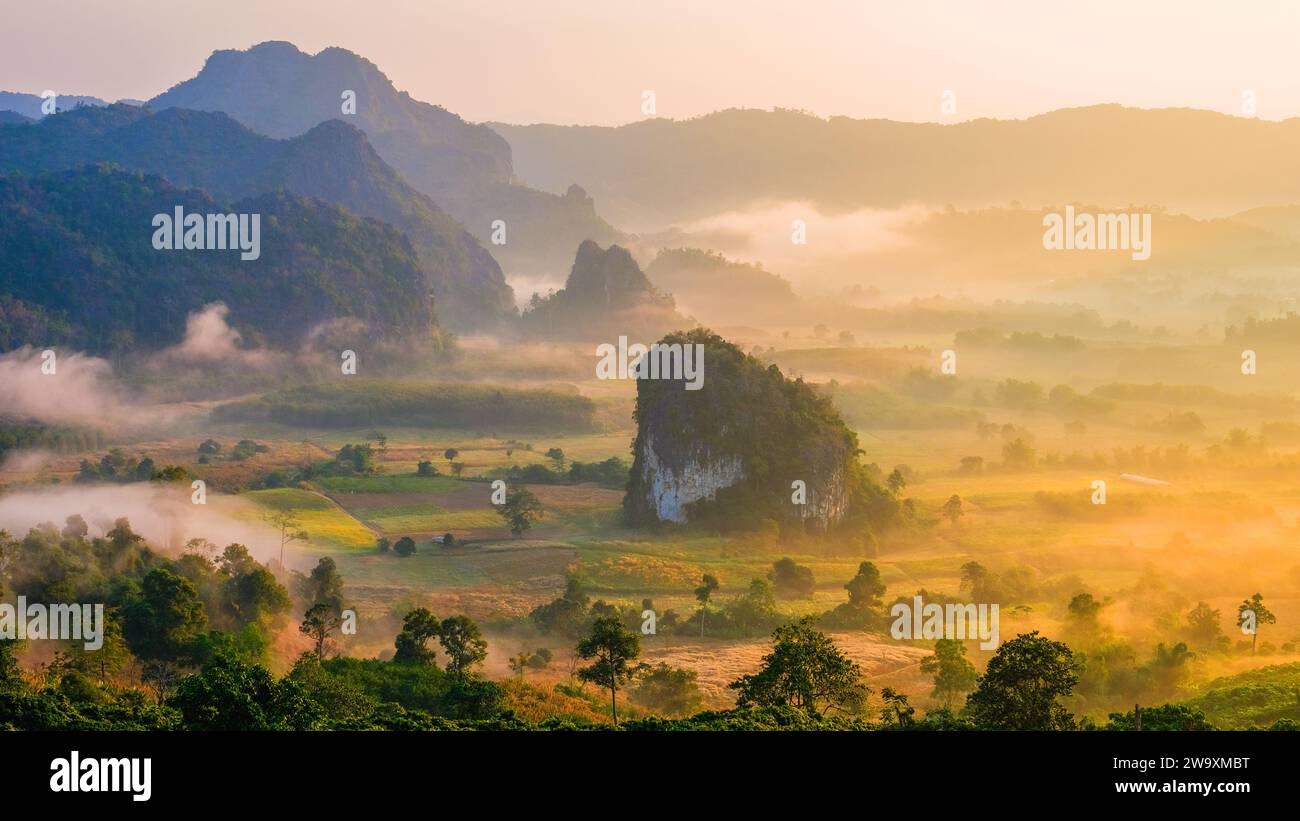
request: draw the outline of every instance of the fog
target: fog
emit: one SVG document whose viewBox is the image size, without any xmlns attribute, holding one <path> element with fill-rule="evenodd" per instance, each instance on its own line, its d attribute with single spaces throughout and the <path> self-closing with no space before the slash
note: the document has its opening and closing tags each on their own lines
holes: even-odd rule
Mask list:
<svg viewBox="0 0 1300 821">
<path fill-rule="evenodd" d="M 206 539 L 219 547 L 234 543 L 243 543 L 260 562 L 279 558 L 279 537 L 276 531 L 261 521 L 258 508 L 235 497 L 208 493 L 205 504 L 192 504 L 190 486 L 147 482 L 122 485 L 82 484 L 15 489 L 0 496 L 0 528 L 19 538 L 43 522 L 62 527 L 68 516 L 81 515 L 90 526 L 90 536 L 103 536 L 119 517 L 126 517 L 134 530 L 154 546 L 178 553 L 190 539 Z M 286 551 L 286 564 L 292 568 L 309 566 L 306 558 L 290 558 L 291 546 Z"/>
</svg>

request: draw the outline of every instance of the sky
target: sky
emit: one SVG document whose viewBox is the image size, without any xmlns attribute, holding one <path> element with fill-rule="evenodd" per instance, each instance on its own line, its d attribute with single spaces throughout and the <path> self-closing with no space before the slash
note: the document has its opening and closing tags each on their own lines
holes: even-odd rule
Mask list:
<svg viewBox="0 0 1300 821">
<path fill-rule="evenodd" d="M 92 95 L 109 99 L 148 98 L 195 74 L 211 51 L 285 39 L 312 53 L 330 45 L 348 48 L 375 62 L 400 89 L 475 121 L 614 125 L 641 119 L 643 91 L 654 91 L 657 116 L 683 119 L 730 107 L 795 108 L 819 114 L 947 123 L 983 117 L 1020 118 L 1064 107 L 1112 102 L 1141 107 L 1194 107 L 1241 115 L 1245 99 L 1254 99 L 1254 113 L 1269 120 L 1300 116 L 1300 4 L 1285 2 L 1203 2 L 1199 0 L 988 1 L 872 0 L 777 2 L 770 0 L 549 0 L 469 0 L 452 3 L 435 0 L 112 0 L 0 0 L 0 90 Z"/>
</svg>

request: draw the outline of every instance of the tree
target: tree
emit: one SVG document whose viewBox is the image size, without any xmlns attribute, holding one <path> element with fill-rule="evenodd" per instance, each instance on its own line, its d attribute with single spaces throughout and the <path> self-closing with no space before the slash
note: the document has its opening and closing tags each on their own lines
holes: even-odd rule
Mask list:
<svg viewBox="0 0 1300 821">
<path fill-rule="evenodd" d="M 83 643 L 73 642 L 70 648 L 74 666 L 86 674 L 94 676 L 102 683 L 107 683 L 110 677 L 124 669 L 131 662 L 131 655 L 124 636 L 122 620 L 116 609 L 106 609 L 102 625 L 102 637 L 101 646 L 96 650 L 86 650 Z"/>
<path fill-rule="evenodd" d="M 341 615 L 326 603 L 318 603 L 313 605 L 306 611 L 304 619 L 300 626 L 300 632 L 310 637 L 315 645 L 314 652 L 317 659 L 323 661 L 326 655 L 329 638 L 338 631 L 341 625 Z"/>
<path fill-rule="evenodd" d="M 564 451 L 557 447 L 552 447 L 546 451 L 545 456 L 555 462 L 557 470 L 562 470 L 564 465 L 565 457 Z"/>
<path fill-rule="evenodd" d="M 567 576 L 564 594 L 558 598 L 538 606 L 530 614 L 530 618 L 543 634 L 558 632 L 566 635 L 575 636 L 579 635 L 585 627 L 585 621 L 590 601 L 583 588 L 581 580 L 575 575 Z"/>
<path fill-rule="evenodd" d="M 375 462 L 376 450 L 371 444 L 355 444 L 347 443 L 336 454 L 330 468 L 333 472 L 344 475 L 367 475 L 380 471 Z"/>
<path fill-rule="evenodd" d="M 1093 644 L 1102 637 L 1105 631 L 1100 621 L 1100 613 L 1109 600 L 1098 601 L 1090 593 L 1082 592 L 1072 597 L 1067 608 L 1066 629 L 1072 641 L 1076 642 L 1076 646 Z"/>
<path fill-rule="evenodd" d="M 121 517 L 115 520 L 113 528 L 107 531 L 106 535 L 115 553 L 120 554 L 144 542 L 144 537 L 134 532 L 127 518 Z"/>
<path fill-rule="evenodd" d="M 962 565 L 960 569 L 960 589 L 969 590 L 973 601 L 979 603 L 994 603 L 998 598 L 994 576 L 985 567 L 977 562 L 972 561 Z"/>
<path fill-rule="evenodd" d="M 978 679 L 977 688 L 967 699 L 966 708 L 976 726 L 985 729 L 1018 730 L 1066 730 L 1075 728 L 1074 716 L 1056 700 L 1068 696 L 1079 681 L 1080 666 L 1067 645 L 1045 638 L 1034 631 L 1002 644 L 989 662 L 984 675 Z"/>
<path fill-rule="evenodd" d="M 645 708 L 661 715 L 669 717 L 685 716 L 696 712 L 702 704 L 702 696 L 698 688 L 698 672 L 672 667 L 663 662 L 638 674 L 636 687 L 631 692 L 632 699 Z"/>
<path fill-rule="evenodd" d="M 423 477 L 428 477 L 437 476 L 438 473 L 432 462 L 428 460 L 422 460 L 417 463 L 417 475 Z"/>
<path fill-rule="evenodd" d="M 577 656 L 584 660 L 596 660 L 590 665 L 577 670 L 578 678 L 608 689 L 611 695 L 611 707 L 614 724 L 618 725 L 616 691 L 629 680 L 633 672 L 628 663 L 640 655 L 640 637 L 631 631 L 615 616 L 600 616 L 593 622 L 590 635 L 577 644 Z"/>
<path fill-rule="evenodd" d="M 196 641 L 207 626 L 207 617 L 197 589 L 192 581 L 162 568 L 154 568 L 143 578 L 139 597 L 129 602 L 124 610 L 124 634 L 128 645 L 133 653 L 143 659 L 165 662 L 189 662 L 193 657 Z"/>
<path fill-rule="evenodd" d="M 89 527 L 82 516 L 78 514 L 73 514 L 65 518 L 66 526 L 62 529 L 61 534 L 64 538 L 79 539 L 85 538 L 89 532 Z"/>
<path fill-rule="evenodd" d="M 236 625 L 256 624 L 266 626 L 277 620 L 278 616 L 288 611 L 292 605 L 289 593 L 266 567 L 257 564 L 246 573 L 227 579 L 223 587 L 225 609 L 234 618 Z"/>
<path fill-rule="evenodd" d="M 798 565 L 792 558 L 786 557 L 775 562 L 769 576 L 778 594 L 805 597 L 810 597 L 815 589 L 815 580 L 811 569 L 806 566 Z"/>
<path fill-rule="evenodd" d="M 1219 649 L 1225 642 L 1221 628 L 1221 611 L 1211 608 L 1206 602 L 1199 602 L 1186 616 L 1188 635 L 1193 645 L 1202 649 Z"/>
<path fill-rule="evenodd" d="M 465 465 L 463 462 L 452 462 L 451 467 L 453 475 L 458 477 L 462 475 L 464 471 Z"/>
<path fill-rule="evenodd" d="M 1036 460 L 1036 450 L 1022 438 L 1015 438 L 1014 440 L 1004 443 L 1002 450 L 1004 462 L 1008 468 L 1021 469 L 1033 467 Z"/>
<path fill-rule="evenodd" d="M 507 663 L 509 669 L 513 672 L 522 680 L 525 672 L 532 665 L 533 657 L 532 653 L 526 651 L 522 651 L 509 659 Z"/>
<path fill-rule="evenodd" d="M 1262 594 L 1257 592 L 1250 599 L 1243 601 L 1239 607 L 1237 624 L 1243 633 L 1249 633 L 1251 637 L 1252 656 L 1255 652 L 1259 625 L 1276 623 L 1276 616 L 1263 603 Z"/>
<path fill-rule="evenodd" d="M 507 523 L 512 533 L 517 537 L 529 529 L 541 518 L 542 510 L 540 502 L 534 494 L 524 486 L 518 485 L 512 485 L 507 489 L 506 502 L 497 508 L 499 514 Z"/>
<path fill-rule="evenodd" d="M 1180 642 L 1167 646 L 1162 642 L 1157 644 L 1153 659 L 1144 667 L 1149 674 L 1151 691 L 1159 695 L 1172 694 L 1190 675 L 1189 663 L 1195 656 L 1184 642 Z"/>
<path fill-rule="evenodd" d="M 406 557 L 416 553 L 416 543 L 410 536 L 403 536 L 394 544 L 393 549 L 398 556 Z"/>
<path fill-rule="evenodd" d="M 301 686 L 294 680 L 287 678 L 279 682 L 262 666 L 244 662 L 229 656 L 220 655 L 204 665 L 200 673 L 188 676 L 181 680 L 168 704 L 180 712 L 183 727 L 188 730 L 215 731 L 308 729 L 320 719 L 319 708 L 309 699 L 304 698 Z"/>
<path fill-rule="evenodd" d="M 738 691 L 737 704 L 741 707 L 773 707 L 792 706 L 819 718 L 833 710 L 856 714 L 864 707 L 871 691 L 862 681 L 861 667 L 842 654 L 829 637 L 814 628 L 814 618 L 806 617 L 798 622 L 779 626 L 773 633 L 773 651 L 763 657 L 762 666 L 757 673 L 739 678 L 727 686 Z"/>
<path fill-rule="evenodd" d="M 393 661 L 399 663 L 433 666 L 437 652 L 427 645 L 430 640 L 439 636 L 440 628 L 440 621 L 426 608 L 419 608 L 405 614 L 402 629 L 395 639 L 395 653 Z"/>
<path fill-rule="evenodd" d="M 265 521 L 278 531 L 280 544 L 279 557 L 279 572 L 284 572 L 284 550 L 287 545 L 296 541 L 305 541 L 309 536 L 301 527 L 301 522 L 292 510 L 277 510 L 271 512 L 265 517 Z"/>
<path fill-rule="evenodd" d="M 449 462 L 454 462 L 459 455 L 459 451 L 454 448 L 449 448 L 444 451 L 444 458 Z"/>
<path fill-rule="evenodd" d="M 881 722 L 888 727 L 898 729 L 906 729 L 911 727 L 914 722 L 915 708 L 911 707 L 907 695 L 885 686 L 881 691 L 883 706 L 880 715 Z"/>
<path fill-rule="evenodd" d="M 447 671 L 456 677 L 462 679 L 468 676 L 472 667 L 481 663 L 487 656 L 487 642 L 483 639 L 478 625 L 467 616 L 459 615 L 442 620 L 439 629 L 439 641 L 448 656 Z"/>
<path fill-rule="evenodd" d="M 954 703 L 958 697 L 969 692 L 974 688 L 978 677 L 976 669 L 966 658 L 967 647 L 959 640 L 943 638 L 936 641 L 933 655 L 922 659 L 920 666 L 922 672 L 933 676 L 934 687 L 932 693 L 947 709 L 952 709 Z"/>
<path fill-rule="evenodd" d="M 886 480 L 886 484 L 890 491 L 896 495 L 906 487 L 907 483 L 906 479 L 899 469 L 895 468 L 889 475 Z"/>
<path fill-rule="evenodd" d="M 719 588 L 719 583 L 716 577 L 710 574 L 704 574 L 702 578 L 702 585 L 694 590 L 695 596 L 700 603 L 701 623 L 701 637 L 703 637 L 707 610 L 707 606 L 712 594 Z"/>
<path fill-rule="evenodd" d="M 945 503 L 943 507 L 943 513 L 945 517 L 949 519 L 955 527 L 959 519 L 964 513 L 961 499 L 957 494 L 953 494 Z"/>
<path fill-rule="evenodd" d="M 881 596 L 886 592 L 886 586 L 881 579 L 879 571 L 873 563 L 868 561 L 860 563 L 857 573 L 844 587 L 848 592 L 850 605 L 858 609 L 875 607 L 879 605 Z"/>
<path fill-rule="evenodd" d="M 1141 730 L 1154 731 L 1210 731 L 1216 729 L 1200 710 L 1181 704 L 1166 704 L 1157 707 L 1137 708 L 1130 712 L 1109 714 L 1109 722 L 1103 729 L 1129 731 Z"/>
<path fill-rule="evenodd" d="M 344 581 L 333 558 L 327 556 L 320 559 L 302 585 L 304 596 L 310 604 L 326 604 L 336 612 L 341 612 L 345 605 L 343 593 Z"/>
</svg>

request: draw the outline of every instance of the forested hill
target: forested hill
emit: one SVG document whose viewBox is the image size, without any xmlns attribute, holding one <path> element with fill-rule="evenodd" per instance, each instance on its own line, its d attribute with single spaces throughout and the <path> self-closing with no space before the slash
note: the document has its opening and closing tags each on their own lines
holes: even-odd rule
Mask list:
<svg viewBox="0 0 1300 821">
<path fill-rule="evenodd" d="M 366 324 L 365 339 L 425 343 L 438 331 L 419 262 L 409 240 L 395 229 L 328 204 L 281 193 L 267 194 L 227 205 L 196 189 L 178 189 L 159 177 L 102 166 L 41 175 L 0 177 L 0 347 L 6 350 L 26 344 L 62 344 L 97 353 L 162 348 L 182 340 L 188 314 L 218 300 L 230 307 L 229 322 L 251 342 L 293 348 L 320 322 L 350 317 Z M 152 219 L 158 213 L 172 214 L 178 205 L 187 213 L 260 213 L 260 258 L 245 261 L 238 250 L 155 250 Z"/>
<path fill-rule="evenodd" d="M 330 120 L 293 139 L 277 140 L 252 132 L 225 114 L 173 109 L 156 114 L 138 106 L 116 105 L 101 108 L 83 107 L 25 126 L 0 128 L 0 172 L 58 170 L 105 162 L 160 175 L 177 186 L 202 188 L 218 199 L 228 201 L 278 191 L 318 198 L 394 226 L 410 237 L 437 302 L 437 315 L 443 324 L 461 330 L 491 325 L 514 314 L 513 294 L 497 262 L 464 228 L 426 196 L 413 189 L 375 153 L 364 133 L 340 121 Z"/>
<path fill-rule="evenodd" d="M 585 238 L 605 243 L 626 239 L 599 216 L 590 197 L 561 195 L 529 188 L 514 180 L 510 145 L 491 128 L 469 122 L 445 108 L 415 99 L 398 89 L 376 64 L 344 48 L 327 48 L 309 55 L 290 43 L 272 41 L 243 50 L 230 49 L 213 52 L 197 75 L 177 84 L 148 102 L 156 110 L 174 107 L 226 113 L 259 133 L 277 137 L 294 137 L 327 120 L 341 118 L 365 132 L 378 154 L 416 189 L 433 198 L 484 243 L 490 241 L 495 221 L 507 225 L 507 242 L 492 247 L 493 254 L 512 273 L 552 274 L 567 265 L 576 246 Z M 355 113 L 343 113 L 343 91 L 355 93 Z"/>
</svg>

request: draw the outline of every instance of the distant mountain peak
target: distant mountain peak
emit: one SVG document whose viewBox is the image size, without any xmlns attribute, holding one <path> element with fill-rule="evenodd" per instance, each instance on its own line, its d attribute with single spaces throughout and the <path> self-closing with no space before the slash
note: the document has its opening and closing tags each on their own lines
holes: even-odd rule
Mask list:
<svg viewBox="0 0 1300 821">
<path fill-rule="evenodd" d="M 340 120 L 364 132 L 375 152 L 417 190 L 430 197 L 484 243 L 492 239 L 493 225 L 506 224 L 510 241 L 494 243 L 492 251 L 516 269 L 553 271 L 568 263 L 575 243 L 587 236 L 609 242 L 622 236 L 597 216 L 590 197 L 562 197 L 514 184 L 511 147 L 503 137 L 487 126 L 471 123 L 442 107 L 416 99 L 396 86 L 374 63 L 346 49 L 332 46 L 312 55 L 285 41 L 270 41 L 247 48 L 214 52 L 195 77 L 180 83 L 149 102 L 157 110 L 175 107 L 224 112 L 253 131 L 280 139 L 299 137 L 325 121 Z M 344 111 L 344 93 L 356 108 Z"/>
</svg>

